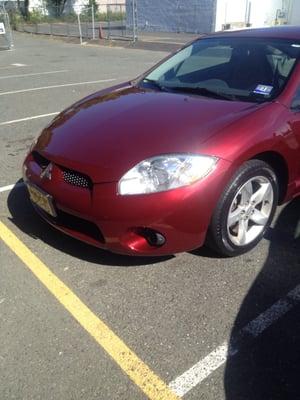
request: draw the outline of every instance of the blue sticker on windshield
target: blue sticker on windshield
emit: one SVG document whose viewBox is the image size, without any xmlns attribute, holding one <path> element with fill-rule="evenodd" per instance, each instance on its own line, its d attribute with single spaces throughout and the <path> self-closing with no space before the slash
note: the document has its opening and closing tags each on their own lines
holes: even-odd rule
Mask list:
<svg viewBox="0 0 300 400">
<path fill-rule="evenodd" d="M 270 95 L 271 91 L 273 90 L 273 86 L 259 84 L 254 90 L 253 93 L 264 95 Z"/>
</svg>

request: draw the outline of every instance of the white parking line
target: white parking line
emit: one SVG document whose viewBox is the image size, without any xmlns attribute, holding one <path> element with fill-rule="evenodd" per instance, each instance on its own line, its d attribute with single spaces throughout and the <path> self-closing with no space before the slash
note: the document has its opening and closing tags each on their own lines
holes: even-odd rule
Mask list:
<svg viewBox="0 0 300 400">
<path fill-rule="evenodd" d="M 8 125 L 25 121 L 37 119 L 46 117 L 51 116 L 57 115 L 58 113 L 59 112 L 54 112 L 52 113 L 44 114 L 28 117 L 23 118 L 15 120 L 5 121 L 0 123 L 0 126 Z"/>
<path fill-rule="evenodd" d="M 8 191 L 11 191 L 12 189 L 20 187 L 24 185 L 24 182 L 19 182 L 14 184 L 1 187 L 0 188 L 0 193 Z"/>
<path fill-rule="evenodd" d="M 19 63 L 12 63 L 11 66 L 18 67 L 27 67 L 28 65 L 27 64 Z"/>
<path fill-rule="evenodd" d="M 222 365 L 226 362 L 226 360 L 238 353 L 242 346 L 236 348 L 232 346 L 229 348 L 229 343 L 225 342 L 212 352 L 170 383 L 169 386 L 178 396 L 183 396 L 189 392 L 194 387 L 199 384 Z M 242 338 L 245 333 L 249 337 L 255 338 L 263 332 L 282 317 L 296 305 L 300 302 L 300 285 L 298 285 L 283 298 L 279 300 L 268 309 L 246 325 L 236 336 Z"/>
<path fill-rule="evenodd" d="M 99 83 L 111 82 L 117 80 L 115 79 L 106 79 L 104 80 L 88 81 L 84 82 L 74 83 L 65 84 L 48 86 L 42 87 L 32 88 L 19 90 L 4 92 L 0 92 L 0 96 L 14 94 L 29 92 L 34 91 L 44 90 L 62 87 L 66 87 L 83 85 Z"/>
<path fill-rule="evenodd" d="M 180 397 L 184 396 L 187 393 L 194 387 L 199 384 L 205 379 L 213 372 L 217 369 L 224 364 L 227 358 L 228 350 L 228 343 L 224 343 L 208 355 L 170 383 L 169 387 Z"/>
<path fill-rule="evenodd" d="M 13 68 L 14 69 L 22 67 L 27 67 L 29 66 L 25 64 L 15 63 L 13 64 L 7 65 L 3 66 L 5 65 L 0 66 L 1 71 L 3 69 L 9 69 Z"/>
<path fill-rule="evenodd" d="M 35 73 L 24 74 L 12 75 L 0 76 L 0 79 L 19 78 L 24 77 L 35 76 L 44 75 L 55 74 L 68 72 L 70 70 L 59 70 L 55 71 L 50 71 Z"/>
</svg>

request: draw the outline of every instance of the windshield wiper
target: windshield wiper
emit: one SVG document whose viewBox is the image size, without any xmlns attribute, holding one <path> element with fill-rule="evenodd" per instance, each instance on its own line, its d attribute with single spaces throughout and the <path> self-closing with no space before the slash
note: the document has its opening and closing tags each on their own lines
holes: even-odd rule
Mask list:
<svg viewBox="0 0 300 400">
<path fill-rule="evenodd" d="M 167 88 L 162 85 L 157 81 L 152 79 L 146 78 L 144 78 L 143 81 L 144 82 L 148 83 L 152 85 L 161 91 L 167 91 Z"/>
<path fill-rule="evenodd" d="M 211 97 L 224 100 L 235 100 L 236 96 L 232 94 L 228 94 L 217 91 L 214 91 L 210 89 L 203 87 L 199 87 L 171 86 L 167 86 L 166 88 L 172 91 L 176 91 L 189 93 L 193 94 L 202 95 L 207 97 Z"/>
<path fill-rule="evenodd" d="M 151 79 L 147 78 L 144 78 L 143 81 L 152 85 L 159 89 L 161 91 L 174 91 L 190 93 L 194 94 L 201 95 L 208 97 L 211 97 L 224 100 L 235 100 L 236 96 L 232 94 L 227 94 L 216 91 L 214 91 L 204 87 L 174 86 L 164 86 L 161 84 L 156 80 Z"/>
</svg>

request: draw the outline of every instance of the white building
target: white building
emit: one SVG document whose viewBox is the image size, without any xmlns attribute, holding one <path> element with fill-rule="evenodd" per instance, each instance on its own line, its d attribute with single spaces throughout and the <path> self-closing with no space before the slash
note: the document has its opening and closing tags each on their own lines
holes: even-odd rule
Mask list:
<svg viewBox="0 0 300 400">
<path fill-rule="evenodd" d="M 126 0 L 96 0 L 96 2 L 98 6 L 98 12 L 102 13 L 106 13 L 109 9 L 110 12 L 120 12 L 124 11 L 125 1 Z M 70 6 L 74 7 L 75 12 L 78 11 L 80 12 L 89 2 L 88 0 L 67 0 L 66 3 L 66 9 Z M 42 1 L 40 0 L 30 0 L 30 2 L 33 1 Z"/>
<path fill-rule="evenodd" d="M 224 29 L 234 29 L 247 26 L 256 27 L 270 26 L 283 24 L 300 25 L 300 0 L 217 0 L 215 29 L 216 31 Z"/>
<path fill-rule="evenodd" d="M 290 10 L 290 12 L 288 22 L 292 25 L 299 25 L 300 23 L 300 1 L 293 0 L 292 3 Z"/>
</svg>

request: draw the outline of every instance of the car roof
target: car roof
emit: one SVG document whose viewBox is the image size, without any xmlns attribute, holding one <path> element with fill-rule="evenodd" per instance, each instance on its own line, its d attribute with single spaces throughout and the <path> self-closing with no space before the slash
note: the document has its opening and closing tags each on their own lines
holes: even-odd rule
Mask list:
<svg viewBox="0 0 300 400">
<path fill-rule="evenodd" d="M 283 25 L 285 26 L 280 26 L 264 28 L 258 28 L 244 29 L 232 31 L 226 31 L 216 32 L 208 35 L 205 37 L 242 37 L 265 38 L 280 38 L 285 39 L 300 40 L 300 26 L 291 26 Z"/>
</svg>

